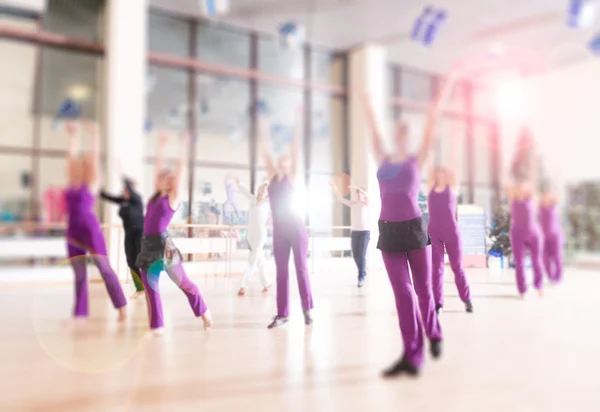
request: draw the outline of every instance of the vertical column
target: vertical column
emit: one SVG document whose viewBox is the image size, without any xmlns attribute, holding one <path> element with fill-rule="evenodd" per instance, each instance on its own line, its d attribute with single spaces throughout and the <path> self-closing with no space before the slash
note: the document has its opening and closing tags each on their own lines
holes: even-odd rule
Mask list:
<svg viewBox="0 0 600 412">
<path fill-rule="evenodd" d="M 389 128 L 387 123 L 388 95 L 386 88 L 386 79 L 387 55 L 385 50 L 382 46 L 366 45 L 350 52 L 350 65 L 349 88 L 352 94 L 349 98 L 349 130 L 350 172 L 353 184 L 364 187 L 369 192 L 371 220 L 377 222 L 380 208 L 379 191 L 376 176 L 377 165 L 372 155 L 371 136 L 371 131 L 368 125 L 365 112 L 360 98 L 363 91 L 369 94 L 377 122 L 383 133 L 387 138 Z"/>
<path fill-rule="evenodd" d="M 467 179 L 467 203 L 472 204 L 474 203 L 475 189 L 475 143 L 474 138 L 473 101 L 473 89 L 471 83 L 464 83 L 465 97 L 465 117 L 466 121 L 465 125 L 466 147 Z"/>
<path fill-rule="evenodd" d="M 105 39 L 106 52 L 105 57 L 105 124 L 104 131 L 107 151 L 106 186 L 113 192 L 118 193 L 122 187 L 122 173 L 136 181 L 138 189 L 143 187 L 145 150 L 144 145 L 144 125 L 146 118 L 147 20 L 147 0 L 106 0 Z M 123 254 L 123 232 L 112 229 L 108 239 L 111 262 L 123 279 L 127 272 L 123 259 L 116 260 Z M 120 221 L 116 213 L 116 208 L 107 205 L 110 209 L 107 221 L 110 225 L 119 225 Z"/>
</svg>

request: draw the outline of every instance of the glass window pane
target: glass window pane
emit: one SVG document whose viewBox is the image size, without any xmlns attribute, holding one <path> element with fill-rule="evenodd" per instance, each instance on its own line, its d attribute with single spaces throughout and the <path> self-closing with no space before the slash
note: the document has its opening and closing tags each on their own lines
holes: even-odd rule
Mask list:
<svg viewBox="0 0 600 412">
<path fill-rule="evenodd" d="M 22 16 L 10 13 L 9 11 L 0 10 L 0 24 L 10 27 L 14 28 L 23 29 L 29 29 L 33 30 L 37 29 L 38 24 L 35 17 L 26 16 Z"/>
<path fill-rule="evenodd" d="M 180 57 L 188 57 L 190 53 L 189 46 L 189 23 L 184 20 L 171 17 L 156 13 L 150 13 L 148 20 L 148 46 L 150 51 L 168 54 Z"/>
<path fill-rule="evenodd" d="M 63 125 L 64 121 L 56 119 L 61 107 L 68 99 L 74 100 L 80 106 L 81 118 L 98 120 L 102 98 L 100 79 L 103 72 L 103 58 L 48 48 L 44 48 L 43 53 L 42 78 L 42 108 L 41 119 L 42 123 L 41 142 L 41 148 L 46 149 L 66 150 L 68 143 Z M 83 139 L 81 144 L 88 144 L 89 140 Z"/>
<path fill-rule="evenodd" d="M 409 100 L 423 102 L 430 101 L 432 97 L 432 80 L 430 75 L 418 72 L 411 71 L 401 68 L 400 69 L 400 90 L 402 98 Z"/>
<path fill-rule="evenodd" d="M 214 162 L 222 162 L 249 165 L 250 103 L 250 86 L 248 82 L 214 77 L 205 75 L 198 75 L 197 81 L 199 100 L 197 104 L 198 143 L 196 154 L 196 159 Z"/>
<path fill-rule="evenodd" d="M 279 87 L 266 84 L 260 84 L 259 89 L 259 101 L 265 104 L 268 112 L 267 117 L 271 127 L 269 139 L 271 144 L 271 149 L 275 158 L 282 154 L 289 153 L 290 147 L 294 132 L 298 109 L 303 102 L 303 95 L 301 89 L 290 87 Z M 303 144 L 300 145 L 298 157 L 299 175 L 303 173 L 304 167 Z M 259 167 L 264 167 L 263 159 L 260 155 L 257 160 Z"/>
<path fill-rule="evenodd" d="M 426 118 L 426 113 L 419 111 L 403 111 L 401 115 L 403 123 L 406 125 L 407 131 L 406 142 L 408 154 L 415 154 L 420 147 L 423 137 Z M 395 131 L 395 125 L 391 124 L 391 132 L 390 136 L 392 136 Z"/>
<path fill-rule="evenodd" d="M 153 87 L 148 91 L 147 104 L 147 115 L 151 128 L 147 137 L 149 143 L 145 146 L 146 156 L 155 157 L 158 141 L 156 136 L 159 131 L 166 131 L 169 135 L 165 155 L 167 157 L 177 157 L 179 153 L 179 144 L 178 137 L 181 132 L 188 129 L 188 90 L 189 76 L 187 71 L 152 66 L 148 69 L 149 77 L 153 79 Z"/>
<path fill-rule="evenodd" d="M 2 130 L 2 137 L 0 141 L 0 146 L 11 147 L 32 147 L 33 119 L 32 114 L 35 85 L 37 54 L 35 46 L 8 40 L 0 40 L 0 54 L 4 57 L 0 66 L 0 90 L 2 94 L 0 98 L 0 130 Z"/>
<path fill-rule="evenodd" d="M 201 22 L 198 28 L 198 58 L 207 62 L 243 68 L 248 68 L 250 65 L 250 38 L 249 34 L 225 28 L 209 22 Z"/>
<path fill-rule="evenodd" d="M 285 49 L 279 43 L 278 39 L 273 38 L 261 37 L 259 41 L 259 70 L 266 73 L 300 80 L 304 78 L 303 55 L 303 51 L 301 48 L 293 49 Z"/>
<path fill-rule="evenodd" d="M 330 184 L 333 176 L 329 174 L 317 174 L 311 173 L 309 183 L 307 204 L 308 206 L 308 215 L 312 234 L 332 234 L 331 226 L 334 226 L 334 210 L 339 210 L 337 202 L 333 195 Z"/>
<path fill-rule="evenodd" d="M 103 28 L 101 22 L 101 16 L 104 12 L 104 1 L 89 1 L 49 0 L 46 12 L 43 16 L 42 23 L 43 28 L 47 31 L 64 35 L 71 38 L 97 43 L 103 42 Z"/>
<path fill-rule="evenodd" d="M 332 173 L 342 171 L 343 167 L 343 159 L 344 117 L 345 101 L 338 98 L 331 98 L 329 94 L 312 93 L 312 113 L 311 120 L 312 124 L 311 143 L 311 172 L 327 172 Z"/>
<path fill-rule="evenodd" d="M 441 165 L 447 167 L 455 167 L 458 175 L 459 182 L 467 182 L 466 149 L 466 126 L 464 121 L 455 117 L 445 116 L 440 119 L 435 135 L 436 139 L 434 146 L 436 152 L 433 158 Z"/>
<path fill-rule="evenodd" d="M 10 222 L 26 220 L 31 220 L 31 213 L 32 209 L 31 205 L 32 161 L 31 157 L 27 156 L 0 153 L 0 176 L 2 176 L 2 185 L 0 185 L 0 222 Z"/>
<path fill-rule="evenodd" d="M 346 55 L 338 54 L 321 49 L 312 49 L 311 64 L 311 74 L 313 82 L 318 83 L 337 85 L 346 85 Z"/>
</svg>

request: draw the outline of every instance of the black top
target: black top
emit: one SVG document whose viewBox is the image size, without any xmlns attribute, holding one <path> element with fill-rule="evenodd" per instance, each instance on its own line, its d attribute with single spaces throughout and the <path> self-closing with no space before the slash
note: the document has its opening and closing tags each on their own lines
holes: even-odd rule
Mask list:
<svg viewBox="0 0 600 412">
<path fill-rule="evenodd" d="M 124 228 L 126 233 L 140 232 L 143 231 L 143 227 L 144 215 L 142 198 L 138 193 L 134 191 L 130 180 L 124 178 L 124 184 L 130 195 L 129 201 L 123 197 L 112 196 L 103 191 L 101 193 L 102 199 L 118 204 L 120 206 L 119 215 L 122 219 Z"/>
</svg>

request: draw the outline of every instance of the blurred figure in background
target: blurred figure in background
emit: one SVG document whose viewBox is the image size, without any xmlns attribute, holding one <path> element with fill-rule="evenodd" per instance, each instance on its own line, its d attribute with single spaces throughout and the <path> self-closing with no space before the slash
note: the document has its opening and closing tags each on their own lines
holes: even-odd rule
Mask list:
<svg viewBox="0 0 600 412">
<path fill-rule="evenodd" d="M 432 294 L 431 251 L 431 243 L 418 201 L 421 178 L 421 170 L 430 154 L 437 111 L 439 103 L 434 104 L 430 108 L 420 149 L 416 155 L 407 155 L 406 126 L 400 121 L 396 128 L 395 138 L 396 148 L 392 153 L 386 152 L 371 104 L 366 95 L 363 100 L 367 113 L 367 120 L 371 129 L 373 149 L 379 168 L 377 172 L 381 197 L 381 210 L 379 224 L 379 237 L 377 248 L 381 250 L 384 263 L 394 292 L 401 333 L 403 341 L 404 353 L 396 363 L 382 373 L 386 378 L 402 374 L 417 375 L 423 363 L 424 342 L 423 331 L 429 339 L 431 353 L 434 358 L 440 358 L 442 349 L 442 333 Z"/>
<path fill-rule="evenodd" d="M 342 197 L 340 192 L 335 183 L 331 182 L 332 188 L 337 199 L 343 204 L 351 208 L 351 247 L 354 260 L 358 270 L 358 287 L 363 288 L 366 277 L 366 258 L 370 237 L 368 210 L 368 194 L 361 188 L 349 186 L 349 189 L 353 200 L 349 200 Z"/>
<path fill-rule="evenodd" d="M 544 239 L 543 248 L 543 262 L 548 278 L 551 282 L 556 284 L 562 282 L 563 266 L 563 243 L 564 239 L 558 212 L 558 200 L 556 195 L 552 190 L 552 184 L 548 181 L 544 181 L 541 187 L 540 210 L 540 221 Z"/>
<path fill-rule="evenodd" d="M 143 229 L 144 215 L 142 197 L 139 193 L 135 191 L 135 183 L 127 178 L 123 178 L 124 187 L 121 196 L 113 196 L 102 190 L 101 195 L 102 199 L 119 205 L 119 215 L 122 220 L 125 233 L 124 244 L 127 263 L 133 279 L 136 290 L 136 292 L 131 298 L 136 299 L 144 293 L 144 288 L 139 269 L 135 265 L 136 259 L 141 250 L 141 244 L 143 233 Z"/>
<path fill-rule="evenodd" d="M 107 288 L 110 297 L 114 306 L 119 312 L 119 321 L 124 321 L 126 317 L 126 301 L 118 278 L 111 266 L 108 258 L 104 236 L 99 221 L 94 212 L 95 195 L 98 191 L 99 183 L 99 138 L 95 127 L 89 123 L 85 123 L 85 131 L 92 135 L 92 152 L 83 156 L 77 156 L 77 132 L 75 124 L 71 123 L 66 126 L 69 134 L 68 163 L 68 187 L 65 196 L 68 218 L 67 233 L 68 255 L 75 274 L 75 301 L 74 314 L 75 318 L 84 318 L 88 316 L 87 254 L 89 253 L 98 268 Z"/>
<path fill-rule="evenodd" d="M 149 307 L 150 327 L 154 335 L 162 335 L 164 324 L 162 302 L 159 290 L 159 276 L 164 270 L 171 279 L 185 294 L 196 317 L 201 317 L 205 329 L 211 327 L 212 323 L 211 317 L 197 286 L 190 280 L 184 270 L 182 255 L 175 245 L 168 232 L 169 224 L 180 204 L 179 198 L 182 173 L 189 136 L 185 133 L 180 144 L 181 153 L 174 172 L 164 168 L 164 157 L 167 135 L 162 132 L 158 146 L 154 184 L 155 192 L 148 202 L 144 223 L 144 233 L 142 241 L 142 249 L 136 261 L 136 265 L 141 269 L 141 276 L 146 292 Z"/>
<path fill-rule="evenodd" d="M 295 134 L 293 138 L 290 155 L 281 155 L 276 164 L 266 141 L 268 129 L 265 121 L 261 118 L 261 130 L 263 157 L 268 173 L 269 186 L 268 190 L 273 220 L 273 245 L 277 275 L 277 314 L 268 327 L 273 328 L 280 326 L 288 322 L 289 314 L 289 264 L 290 252 L 293 251 L 295 268 L 304 316 L 305 324 L 309 326 L 313 322 L 310 312 L 313 307 L 312 295 L 307 265 L 308 241 L 308 232 L 302 216 L 295 210 L 295 189 L 294 185 L 297 172 L 299 150 L 301 109 L 298 109 Z"/>
<path fill-rule="evenodd" d="M 248 199 L 250 206 L 248 217 L 248 235 L 247 237 L 250 248 L 250 254 L 248 264 L 241 280 L 238 296 L 244 296 L 249 281 L 254 271 L 257 270 L 260 276 L 263 287 L 263 293 L 267 293 L 272 283 L 268 278 L 265 272 L 265 263 L 264 248 L 267 238 L 267 226 L 270 216 L 270 211 L 267 199 L 268 195 L 268 183 L 263 183 L 258 187 L 257 194 L 254 195 L 241 185 L 239 178 L 236 178 L 235 181 L 240 192 Z"/>
<path fill-rule="evenodd" d="M 535 146 L 529 130 L 524 127 L 518 140 L 515 154 L 510 169 L 510 174 L 507 180 L 507 195 L 511 203 L 511 224 L 510 235 L 512 251 L 515 265 L 517 286 L 521 299 L 525 297 L 527 290 L 525 271 L 525 254 L 529 250 L 534 276 L 534 286 L 542 296 L 543 292 L 542 246 L 542 238 L 537 216 L 537 208 L 535 204 L 535 197 L 537 189 L 537 164 L 535 157 Z"/>
<path fill-rule="evenodd" d="M 429 192 L 428 199 L 429 220 L 428 229 L 432 244 L 432 284 L 437 314 L 443 308 L 444 300 L 443 290 L 445 265 L 444 260 L 444 252 L 447 252 L 451 267 L 454 274 L 455 282 L 460 298 L 463 302 L 468 313 L 473 312 L 473 306 L 471 301 L 470 290 L 462 263 L 463 256 L 462 251 L 462 243 L 457 220 L 457 203 L 458 181 L 456 177 L 458 173 L 458 165 L 455 147 L 459 145 L 453 143 L 453 166 L 449 168 L 437 165 L 431 168 L 428 179 Z"/>
</svg>

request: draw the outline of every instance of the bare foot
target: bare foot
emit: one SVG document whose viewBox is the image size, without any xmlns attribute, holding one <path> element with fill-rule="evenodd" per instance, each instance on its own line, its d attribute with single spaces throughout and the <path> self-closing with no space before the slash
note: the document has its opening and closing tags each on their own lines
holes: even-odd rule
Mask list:
<svg viewBox="0 0 600 412">
<path fill-rule="evenodd" d="M 203 321 L 203 326 L 205 331 L 206 330 L 212 327 L 213 321 L 212 323 L 212 318 L 211 314 L 209 310 L 207 310 L 201 317 Z"/>
<path fill-rule="evenodd" d="M 245 295 L 245 290 L 244 288 L 240 288 L 237 295 L 240 297 L 246 296 Z"/>
<path fill-rule="evenodd" d="M 87 317 L 77 316 L 78 317 L 73 317 L 65 320 L 62 322 L 62 326 L 67 329 L 75 327 L 79 325 L 85 324 L 88 320 L 88 318 Z"/>
<path fill-rule="evenodd" d="M 164 333 L 164 328 L 162 327 L 158 328 L 151 329 L 150 334 L 154 337 L 161 337 Z"/>
<path fill-rule="evenodd" d="M 539 289 L 538 292 L 538 296 L 541 298 L 545 297 L 544 296 L 544 291 L 543 289 Z"/>
<path fill-rule="evenodd" d="M 121 323 L 125 322 L 125 321 L 127 317 L 127 311 L 126 306 L 123 307 L 118 309 L 118 322 Z"/>
<path fill-rule="evenodd" d="M 145 292 L 143 291 L 136 291 L 130 298 L 130 300 L 136 300 L 143 296 L 144 296 Z"/>
<path fill-rule="evenodd" d="M 264 287 L 262 291 L 262 293 L 268 293 L 268 292 L 270 289 L 272 285 L 268 285 Z"/>
<path fill-rule="evenodd" d="M 526 298 L 526 294 L 520 294 L 519 297 L 520 300 L 524 301 Z"/>
</svg>

